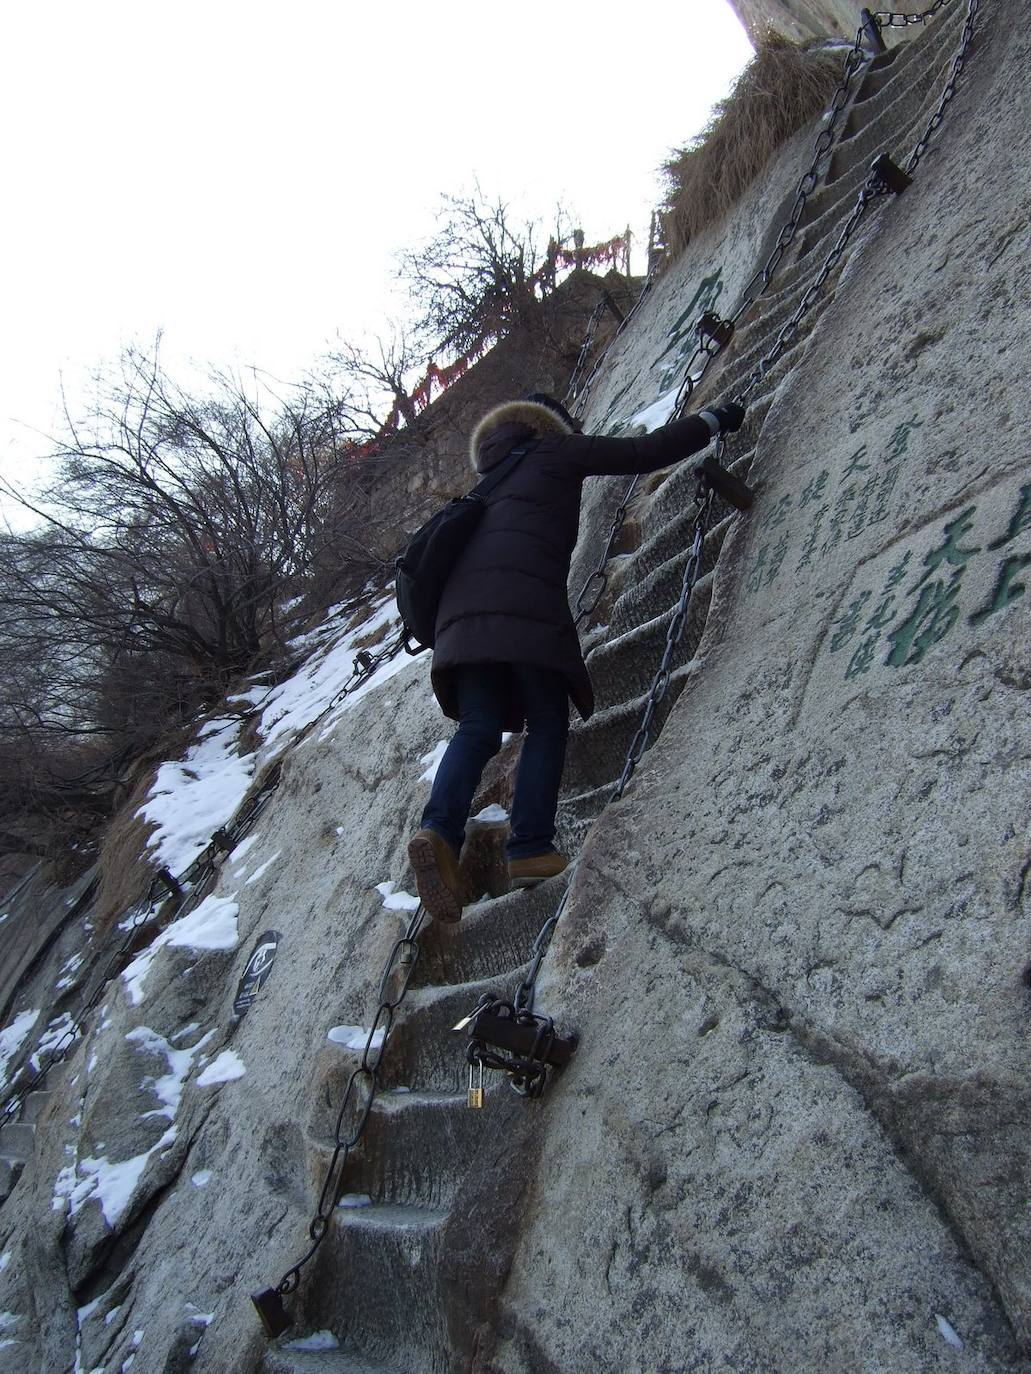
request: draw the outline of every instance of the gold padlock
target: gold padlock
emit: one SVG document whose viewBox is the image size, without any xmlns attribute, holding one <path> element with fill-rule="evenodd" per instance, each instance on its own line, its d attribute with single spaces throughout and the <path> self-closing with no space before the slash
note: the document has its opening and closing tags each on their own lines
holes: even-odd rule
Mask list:
<svg viewBox="0 0 1031 1374">
<path fill-rule="evenodd" d="M 483 1068 L 482 1061 L 477 1061 L 478 1069 L 478 1084 L 474 1086 L 473 1078 L 474 1074 L 473 1063 L 469 1064 L 469 1083 L 467 1104 L 469 1108 L 484 1109 Z"/>
</svg>

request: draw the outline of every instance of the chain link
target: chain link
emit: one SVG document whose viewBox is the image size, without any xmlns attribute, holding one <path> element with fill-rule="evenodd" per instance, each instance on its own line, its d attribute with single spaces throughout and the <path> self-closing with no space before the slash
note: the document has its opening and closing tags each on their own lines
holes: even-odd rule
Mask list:
<svg viewBox="0 0 1031 1374">
<path fill-rule="evenodd" d="M 938 106 L 906 163 L 905 172 L 910 175 L 915 171 L 925 153 L 932 138 L 943 121 L 946 109 L 954 97 L 958 80 L 966 60 L 974 33 L 975 23 L 980 6 L 980 0 L 969 0 L 966 19 L 961 37 L 960 44 Z M 937 8 L 946 0 L 939 0 Z"/>
<path fill-rule="evenodd" d="M 690 598 L 701 569 L 703 545 L 712 511 L 714 493 L 706 482 L 700 478 L 696 482 L 695 502 L 696 508 L 692 546 L 685 566 L 680 597 L 667 631 L 666 642 L 660 665 L 653 679 L 640 724 L 629 749 L 622 774 L 609 801 L 619 800 L 649 744 L 655 713 L 666 693 L 671 678 L 673 655 L 683 635 Z M 721 435 L 717 441 L 716 460 L 722 462 L 726 444 Z"/>
<path fill-rule="evenodd" d="M 554 930 L 563 914 L 569 899 L 578 862 L 577 860 L 566 872 L 567 884 L 556 910 L 538 933 L 531 951 L 531 961 L 527 972 L 517 987 L 513 1003 L 517 1011 L 533 1011 L 536 981 Z"/>
<path fill-rule="evenodd" d="M 598 302 L 589 319 L 583 343 L 562 403 L 568 407 L 577 396 L 581 377 L 585 369 L 591 346 L 601 317 L 605 310 L 605 301 L 603 296 Z"/>
<path fill-rule="evenodd" d="M 315 1212 L 309 1225 L 310 1246 L 301 1258 L 282 1275 L 275 1288 L 277 1295 L 286 1296 L 297 1289 L 302 1268 L 312 1259 L 327 1234 L 340 1191 L 348 1159 L 364 1134 L 379 1088 L 379 1071 L 397 1011 L 405 999 L 420 953 L 418 938 L 425 914 L 421 905 L 413 915 L 405 932 L 393 945 L 379 982 L 378 1003 L 359 1066 L 350 1074 L 336 1121 L 333 1151 Z M 400 969 L 401 979 L 393 996 L 389 991 L 390 981 Z M 356 1120 L 348 1130 L 346 1122 Z"/>
<path fill-rule="evenodd" d="M 948 4 L 950 0 L 936 0 L 929 9 L 921 12 L 908 13 L 886 12 L 876 12 L 871 16 L 877 23 L 879 28 L 891 27 L 896 28 L 903 28 L 911 25 L 922 24 L 935 15 Z"/>
<path fill-rule="evenodd" d="M 640 293 L 632 308 L 622 320 L 602 352 L 596 360 L 579 393 L 573 394 L 572 381 L 566 393 L 568 405 L 570 396 L 573 400 L 573 409 L 571 413 L 578 419 L 582 416 L 591 388 L 612 348 L 639 312 L 653 286 L 660 266 L 656 263 L 646 277 Z M 605 307 L 605 302 L 603 297 L 588 324 L 588 331 L 592 333 L 596 328 L 600 313 Z M 580 352 L 585 363 L 589 341 Z"/>
</svg>

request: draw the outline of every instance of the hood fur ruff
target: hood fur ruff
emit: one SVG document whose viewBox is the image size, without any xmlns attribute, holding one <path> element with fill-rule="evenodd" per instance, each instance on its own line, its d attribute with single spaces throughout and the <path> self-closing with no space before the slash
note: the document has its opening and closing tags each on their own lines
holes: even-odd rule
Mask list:
<svg viewBox="0 0 1031 1374">
<path fill-rule="evenodd" d="M 474 469 L 479 472 L 477 459 L 480 446 L 491 432 L 509 424 L 525 425 L 532 430 L 536 440 L 551 434 L 566 435 L 574 432 L 558 414 L 540 403 L 527 401 L 511 401 L 496 406 L 482 418 L 473 431 L 470 441 L 470 458 Z"/>
</svg>

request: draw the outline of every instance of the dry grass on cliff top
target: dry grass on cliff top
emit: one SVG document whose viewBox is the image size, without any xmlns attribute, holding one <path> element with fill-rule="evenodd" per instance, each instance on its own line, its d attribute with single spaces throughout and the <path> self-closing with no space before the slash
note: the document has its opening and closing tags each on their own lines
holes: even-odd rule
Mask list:
<svg viewBox="0 0 1031 1374">
<path fill-rule="evenodd" d="M 802 48 L 770 30 L 761 40 L 752 61 L 742 72 L 729 95 L 716 105 L 707 127 L 687 145 L 674 153 L 662 168 L 668 183 L 667 199 L 661 210 L 663 235 L 671 257 L 675 257 L 701 229 L 723 216 L 756 178 L 782 143 L 826 105 L 842 74 L 841 54 L 833 50 Z"/>
</svg>

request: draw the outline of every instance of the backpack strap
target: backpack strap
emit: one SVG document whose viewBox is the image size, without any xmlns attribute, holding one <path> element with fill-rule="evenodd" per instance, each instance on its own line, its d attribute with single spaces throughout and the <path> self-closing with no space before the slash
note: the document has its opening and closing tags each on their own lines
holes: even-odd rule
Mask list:
<svg viewBox="0 0 1031 1374">
<path fill-rule="evenodd" d="M 467 496 L 483 500 L 512 472 L 522 458 L 538 446 L 536 441 L 520 445 L 513 449 L 491 474 L 479 483 Z"/>
</svg>

